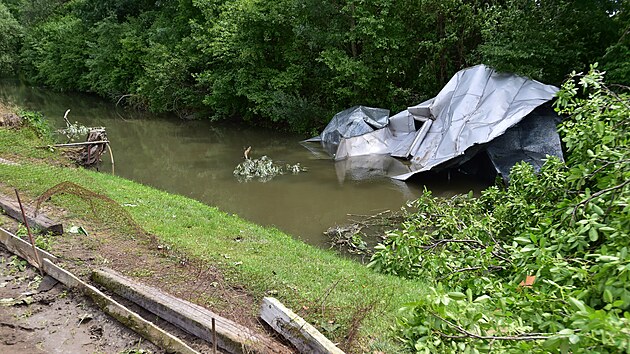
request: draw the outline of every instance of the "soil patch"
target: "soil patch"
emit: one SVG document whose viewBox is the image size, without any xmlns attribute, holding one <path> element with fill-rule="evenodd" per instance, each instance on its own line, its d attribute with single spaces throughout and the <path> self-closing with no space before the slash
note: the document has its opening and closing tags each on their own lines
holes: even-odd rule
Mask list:
<svg viewBox="0 0 630 354">
<path fill-rule="evenodd" d="M 131 352 L 160 353 L 164 352 L 100 311 L 88 298 L 70 291 L 64 286 L 48 277 L 42 284 L 42 279 L 37 270 L 27 264 L 0 245 L 0 353 L 112 353 Z"/>
</svg>

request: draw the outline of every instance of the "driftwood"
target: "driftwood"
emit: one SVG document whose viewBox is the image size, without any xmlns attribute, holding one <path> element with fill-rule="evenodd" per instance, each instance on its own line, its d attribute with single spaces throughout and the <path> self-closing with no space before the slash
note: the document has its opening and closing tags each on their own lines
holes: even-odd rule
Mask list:
<svg viewBox="0 0 630 354">
<path fill-rule="evenodd" d="M 327 354 L 343 354 L 344 352 L 322 334 L 319 331 L 281 303 L 277 299 L 270 297 L 264 297 L 261 309 L 260 317 L 263 320 L 288 340 L 302 353 Z"/>
<path fill-rule="evenodd" d="M 42 214 L 35 215 L 32 209 L 25 206 L 27 223 L 41 230 L 57 235 L 63 234 L 63 226 L 61 223 L 55 222 Z M 9 216 L 23 223 L 24 221 L 18 204 L 11 199 L 6 197 L 7 196 L 0 195 L 0 206 L 5 212 Z"/>
<path fill-rule="evenodd" d="M 291 353 L 289 349 L 272 341 L 258 336 L 251 330 L 213 313 L 202 307 L 179 298 L 174 297 L 163 292 L 158 289 L 135 282 L 110 269 L 103 269 L 92 272 L 92 279 L 96 282 L 117 294 L 135 303 L 169 322 L 190 333 L 213 344 L 230 353 Z M 214 323 L 216 330 L 212 331 Z"/>
<path fill-rule="evenodd" d="M 80 165 L 85 166 L 91 166 L 95 165 L 101 161 L 101 156 L 105 151 L 107 143 L 103 142 L 108 140 L 105 129 L 91 129 L 86 142 L 88 143 L 80 152 L 79 156 L 77 160 Z M 94 142 L 94 144 L 89 144 L 90 142 Z"/>
</svg>

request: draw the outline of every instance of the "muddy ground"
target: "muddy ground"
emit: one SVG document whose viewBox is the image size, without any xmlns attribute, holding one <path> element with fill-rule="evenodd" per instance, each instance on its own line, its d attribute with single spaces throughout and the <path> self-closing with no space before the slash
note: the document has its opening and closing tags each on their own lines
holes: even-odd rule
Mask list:
<svg viewBox="0 0 630 354">
<path fill-rule="evenodd" d="M 50 277 L 42 278 L 38 271 L 0 245 L 0 353 L 142 353 L 162 353 L 164 352 L 103 313 L 86 297 L 74 293 Z"/>
</svg>

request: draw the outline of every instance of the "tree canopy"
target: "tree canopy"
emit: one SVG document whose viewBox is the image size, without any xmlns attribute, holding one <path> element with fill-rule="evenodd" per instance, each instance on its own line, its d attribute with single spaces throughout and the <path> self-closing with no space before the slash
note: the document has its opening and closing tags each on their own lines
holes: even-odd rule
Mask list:
<svg viewBox="0 0 630 354">
<path fill-rule="evenodd" d="M 482 62 L 501 70 L 515 72 L 552 84 L 559 84 L 571 70 L 585 70 L 591 62 L 601 61 L 603 68 L 611 70 L 610 78 L 622 83 L 630 82 L 628 20 L 629 0 L 550 0 L 546 1 L 452 0 L 369 1 L 259 0 L 103 0 L 0 0 L 0 26 L 7 29 L 0 38 L 2 72 L 6 75 L 18 67 L 21 78 L 56 89 L 85 91 L 116 99 L 125 95 L 127 103 L 158 112 L 175 112 L 181 116 L 220 120 L 243 119 L 258 125 L 269 125 L 307 132 L 324 125 L 335 112 L 357 104 L 377 106 L 396 111 L 434 96 L 456 71 Z"/>
</svg>

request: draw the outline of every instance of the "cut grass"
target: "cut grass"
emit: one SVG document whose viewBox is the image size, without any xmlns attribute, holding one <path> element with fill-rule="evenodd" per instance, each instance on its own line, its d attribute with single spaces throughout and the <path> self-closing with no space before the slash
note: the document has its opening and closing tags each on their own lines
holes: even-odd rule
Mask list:
<svg viewBox="0 0 630 354">
<path fill-rule="evenodd" d="M 23 158 L 36 159 L 52 159 L 60 161 L 61 157 L 56 153 L 46 148 L 38 148 L 38 147 L 50 144 L 49 142 L 44 142 L 37 137 L 36 133 L 29 129 L 12 129 L 0 128 L 0 155 L 8 159 L 14 158 L 25 159 Z"/>
<path fill-rule="evenodd" d="M 425 293 L 425 283 L 377 274 L 358 263 L 335 254 L 303 243 L 276 229 L 262 227 L 185 197 L 170 194 L 124 179 L 79 168 L 56 167 L 34 161 L 33 158 L 46 159 L 56 158 L 52 153 L 33 148 L 42 142 L 22 131 L 0 129 L 0 156 L 7 157 L 25 156 L 20 166 L 0 165 L 0 180 L 7 186 L 13 187 L 34 198 L 57 183 L 70 181 L 111 198 L 121 205 L 125 203 L 136 205 L 126 208 L 138 224 L 157 237 L 159 241 L 188 256 L 216 266 L 222 270 L 231 284 L 242 287 L 259 301 L 266 295 L 274 296 L 301 314 L 334 341 L 340 342 L 356 324 L 355 320 L 367 311 L 368 315 L 361 324 L 358 341 L 362 350 L 398 351 L 392 328 L 398 308 Z M 53 197 L 52 202 L 70 210 L 79 199 Z M 12 150 L 12 146 L 22 146 L 17 150 Z"/>
</svg>

